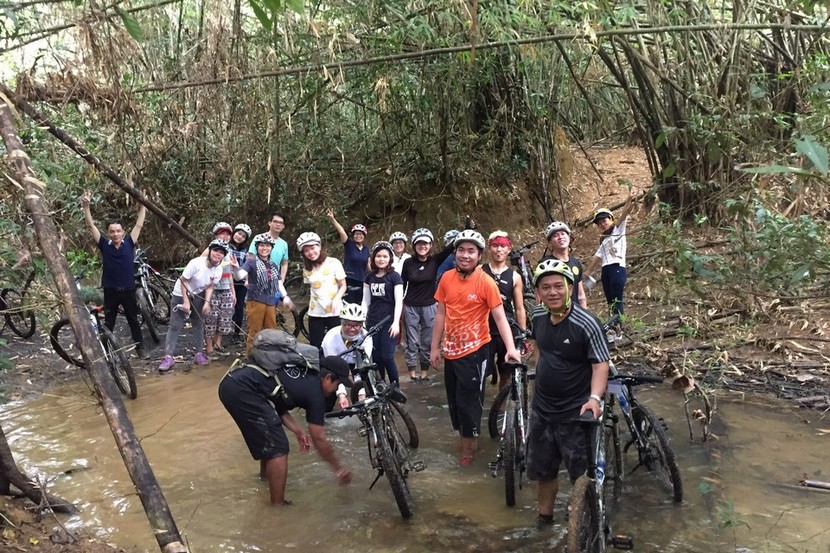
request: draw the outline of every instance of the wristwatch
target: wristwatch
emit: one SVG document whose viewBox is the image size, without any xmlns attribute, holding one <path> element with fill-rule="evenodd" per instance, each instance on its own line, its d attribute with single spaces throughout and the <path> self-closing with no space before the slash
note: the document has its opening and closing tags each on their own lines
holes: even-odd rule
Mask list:
<svg viewBox="0 0 830 553">
<path fill-rule="evenodd" d="M 593 394 L 592 394 L 588 397 L 591 399 L 597 400 L 595 401 L 599 404 L 603 403 L 602 402 L 602 400 L 600 396 Z"/>
</svg>

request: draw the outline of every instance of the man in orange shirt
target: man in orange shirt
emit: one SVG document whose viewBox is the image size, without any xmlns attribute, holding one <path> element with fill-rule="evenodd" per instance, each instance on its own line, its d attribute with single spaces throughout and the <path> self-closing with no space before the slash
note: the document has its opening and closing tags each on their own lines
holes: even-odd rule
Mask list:
<svg viewBox="0 0 830 553">
<path fill-rule="evenodd" d="M 456 269 L 448 271 L 442 276 L 434 297 L 438 302 L 434 323 L 430 359 L 433 366 L 438 367 L 441 359 L 441 342 L 444 337 L 443 356 L 445 360 L 444 380 L 453 429 L 460 432 L 462 454 L 459 465 L 467 466 L 472 463 L 483 409 L 485 374 L 490 337 L 488 317 L 491 313 L 507 350 L 505 360 L 521 361 L 520 355 L 515 346 L 496 283 L 479 266 L 485 246 L 483 235 L 473 230 L 464 230 L 454 239 Z"/>
</svg>

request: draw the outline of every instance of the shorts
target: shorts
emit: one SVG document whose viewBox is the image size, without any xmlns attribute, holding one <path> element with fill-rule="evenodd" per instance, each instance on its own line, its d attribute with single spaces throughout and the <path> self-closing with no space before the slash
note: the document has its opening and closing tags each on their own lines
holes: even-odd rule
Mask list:
<svg viewBox="0 0 830 553">
<path fill-rule="evenodd" d="M 557 478 L 560 465 L 564 463 L 572 483 L 587 471 L 586 432 L 580 423 L 550 423 L 545 421 L 535 410 L 531 408 L 528 425 L 529 431 L 527 457 L 527 472 L 529 480 L 552 480 Z"/>
<path fill-rule="evenodd" d="M 239 428 L 253 459 L 258 460 L 267 460 L 289 454 L 289 443 L 279 415 L 268 401 L 262 396 L 253 392 L 248 388 L 235 381 L 231 375 L 226 375 L 219 384 L 219 396 L 220 400 Z"/>
</svg>

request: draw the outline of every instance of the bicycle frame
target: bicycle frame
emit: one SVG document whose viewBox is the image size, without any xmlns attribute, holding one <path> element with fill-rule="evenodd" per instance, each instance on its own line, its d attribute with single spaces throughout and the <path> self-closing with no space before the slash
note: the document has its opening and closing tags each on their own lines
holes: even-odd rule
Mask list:
<svg viewBox="0 0 830 553">
<path fill-rule="evenodd" d="M 525 292 L 533 289 L 533 285 L 525 254 L 531 250 L 531 248 L 540 242 L 538 240 L 523 246 L 517 250 L 512 250 L 509 254 L 510 263 L 519 269 L 520 276 L 521 276 Z"/>
</svg>

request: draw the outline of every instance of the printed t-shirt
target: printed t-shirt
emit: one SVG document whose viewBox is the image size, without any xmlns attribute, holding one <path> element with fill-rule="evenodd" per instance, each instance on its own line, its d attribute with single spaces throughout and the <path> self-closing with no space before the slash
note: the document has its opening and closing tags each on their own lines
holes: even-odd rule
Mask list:
<svg viewBox="0 0 830 553">
<path fill-rule="evenodd" d="M 449 271 L 441 278 L 434 299 L 444 304 L 446 317 L 445 322 L 444 357 L 448 359 L 457 359 L 477 350 L 482 346 L 490 342 L 488 317 L 492 309 L 502 304 L 497 285 L 479 266 L 468 278 L 462 279 L 458 271 Z"/>
<path fill-rule="evenodd" d="M 211 285 L 215 285 L 221 278 L 222 274 L 222 268 L 220 264 L 215 267 L 209 267 L 207 258 L 201 256 L 191 260 L 187 265 L 181 277 L 188 280 L 188 289 L 192 295 L 199 294 Z M 175 296 L 182 297 L 181 278 L 176 280 L 173 292 Z"/>
<path fill-rule="evenodd" d="M 344 280 L 346 275 L 342 265 L 339 260 L 328 256 L 321 266 L 310 271 L 303 269 L 304 282 L 310 285 L 310 298 L 308 314 L 315 317 L 324 317 L 339 316 L 339 313 L 332 313 L 332 302 L 339 288 L 337 280 Z"/>
<path fill-rule="evenodd" d="M 371 298 L 368 309 L 366 325 L 370 327 L 375 325 L 388 315 L 394 315 L 395 300 L 394 289 L 398 285 L 402 286 L 403 283 L 400 275 L 394 271 L 390 271 L 380 278 L 374 273 L 369 273 L 365 278 L 364 282 L 368 285 Z"/>
</svg>

